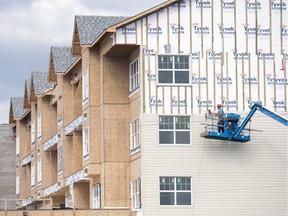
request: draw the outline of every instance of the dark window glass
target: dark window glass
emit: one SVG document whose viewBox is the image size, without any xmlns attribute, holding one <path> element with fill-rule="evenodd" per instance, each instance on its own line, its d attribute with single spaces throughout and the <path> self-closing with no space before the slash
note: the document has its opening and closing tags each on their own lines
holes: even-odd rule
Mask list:
<svg viewBox="0 0 288 216">
<path fill-rule="evenodd" d="M 174 135 L 173 131 L 160 131 L 159 134 L 159 143 L 162 144 L 173 144 L 174 142 Z"/>
<path fill-rule="evenodd" d="M 177 203 L 175 204 L 180 205 L 191 205 L 191 192 L 177 192 L 176 195 Z"/>
<path fill-rule="evenodd" d="M 189 71 L 175 71 L 175 83 L 189 83 Z"/>
<path fill-rule="evenodd" d="M 174 192 L 160 192 L 160 205 L 175 205 L 174 194 Z"/>
<path fill-rule="evenodd" d="M 159 79 L 158 82 L 161 83 L 173 83 L 173 71 L 159 71 L 158 75 Z"/>
</svg>

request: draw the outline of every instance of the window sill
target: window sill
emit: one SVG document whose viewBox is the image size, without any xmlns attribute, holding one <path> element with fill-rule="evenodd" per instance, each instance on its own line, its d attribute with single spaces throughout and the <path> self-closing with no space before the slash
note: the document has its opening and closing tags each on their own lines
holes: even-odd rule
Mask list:
<svg viewBox="0 0 288 216">
<path fill-rule="evenodd" d="M 89 158 L 89 154 L 88 154 L 84 156 L 83 157 L 83 161 L 87 161 Z"/>
<path fill-rule="evenodd" d="M 88 103 L 89 99 L 88 97 L 82 100 L 82 106 L 86 105 Z"/>
<path fill-rule="evenodd" d="M 131 156 L 141 151 L 141 147 L 140 146 L 135 148 L 130 151 L 130 156 Z"/>
<path fill-rule="evenodd" d="M 139 92 L 140 91 L 140 87 L 138 87 L 136 88 L 129 93 L 129 98 L 133 96 Z"/>
</svg>

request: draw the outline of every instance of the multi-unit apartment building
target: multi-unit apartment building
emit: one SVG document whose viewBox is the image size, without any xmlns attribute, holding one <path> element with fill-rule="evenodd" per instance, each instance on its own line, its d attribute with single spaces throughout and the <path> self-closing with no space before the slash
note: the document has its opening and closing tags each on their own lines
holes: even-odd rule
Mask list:
<svg viewBox="0 0 288 216">
<path fill-rule="evenodd" d="M 286 32 L 287 20 L 287 1 L 283 0 L 279 2 L 217 1 L 170 0 L 132 17 L 75 16 L 72 47 L 51 47 L 48 73 L 33 72 L 30 79 L 25 82 L 23 115 L 16 120 L 17 178 L 17 195 L 22 201 L 18 203 L 18 208 L 50 208 L 97 209 L 99 216 L 103 212 L 118 215 L 260 215 L 284 215 L 287 209 L 287 128 L 260 114 L 254 114 L 252 126 L 264 132 L 251 134 L 252 140 L 246 143 L 202 139 L 204 116 L 208 109 L 215 109 L 217 104 L 222 104 L 225 112 L 247 113 L 253 101 L 260 101 L 269 108 L 287 117 L 287 62 L 288 40 Z"/>
</svg>

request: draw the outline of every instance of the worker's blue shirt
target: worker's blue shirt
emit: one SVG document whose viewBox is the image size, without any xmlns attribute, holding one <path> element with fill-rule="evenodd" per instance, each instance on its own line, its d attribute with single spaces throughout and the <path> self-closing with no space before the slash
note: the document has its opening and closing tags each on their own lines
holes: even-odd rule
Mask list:
<svg viewBox="0 0 288 216">
<path fill-rule="evenodd" d="M 224 112 L 222 108 L 218 109 L 218 119 L 224 119 Z"/>
</svg>

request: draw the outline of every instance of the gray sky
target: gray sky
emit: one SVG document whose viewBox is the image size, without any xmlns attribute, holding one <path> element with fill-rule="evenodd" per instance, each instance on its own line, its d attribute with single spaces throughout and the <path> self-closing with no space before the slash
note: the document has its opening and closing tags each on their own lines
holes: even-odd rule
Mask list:
<svg viewBox="0 0 288 216">
<path fill-rule="evenodd" d="M 77 0 L 0 0 L 0 70 L 1 75 L 0 84 L 0 123 L 8 123 L 9 115 L 9 105 L 11 96 L 24 96 L 24 80 L 30 78 L 31 71 L 47 71 L 48 69 L 50 46 L 71 46 L 74 20 L 74 15 L 100 15 L 133 16 L 158 4 L 166 0 Z"/>
</svg>

